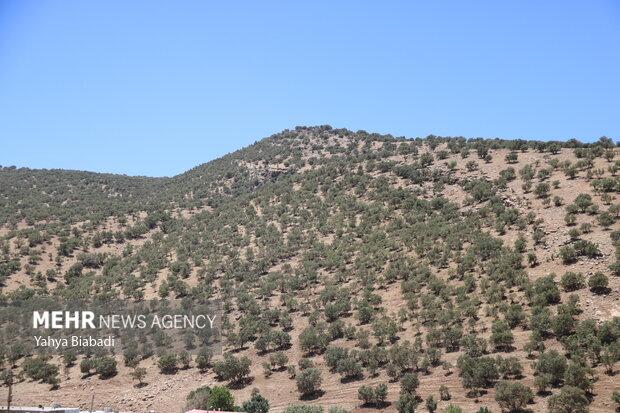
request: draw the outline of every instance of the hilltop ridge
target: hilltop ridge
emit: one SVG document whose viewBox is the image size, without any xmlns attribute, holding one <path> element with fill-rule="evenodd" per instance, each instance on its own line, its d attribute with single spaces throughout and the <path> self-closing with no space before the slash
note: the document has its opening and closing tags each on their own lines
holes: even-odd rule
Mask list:
<svg viewBox="0 0 620 413">
<path fill-rule="evenodd" d="M 585 144 L 575 140 L 566 142 L 548 141 L 500 140 L 467 139 L 460 137 L 439 137 L 432 135 L 425 138 L 395 138 L 391 135 L 371 134 L 364 131 L 353 132 L 346 129 L 334 129 L 327 125 L 311 127 L 301 126 L 272 135 L 244 148 L 197 166 L 172 177 L 147 177 L 58 169 L 38 169 L 7 167 L 0 168 L 0 194 L 4 213 L 0 213 L 0 223 L 18 220 L 25 209 L 30 209 L 32 215 L 40 219 L 58 218 L 72 220 L 58 207 L 70 201 L 80 212 L 102 216 L 114 215 L 115 211 L 128 214 L 140 207 L 147 209 L 161 207 L 191 207 L 212 196 L 211 202 L 216 202 L 223 193 L 232 196 L 239 195 L 286 172 L 293 173 L 303 168 L 307 161 L 314 162 L 320 158 L 323 164 L 333 158 L 367 156 L 372 147 L 368 142 L 410 142 L 413 147 L 423 142 L 430 142 L 433 146 L 447 142 L 474 147 L 482 142 L 490 148 L 520 148 L 527 147 L 543 149 L 549 147 L 586 148 L 614 144 L 605 137 L 599 143 Z M 315 139 L 322 147 L 320 151 L 308 141 Z M 107 210 L 97 211 L 95 206 L 101 206 L 105 201 Z M 17 204 L 10 202 L 14 199 L 19 199 Z"/>
</svg>

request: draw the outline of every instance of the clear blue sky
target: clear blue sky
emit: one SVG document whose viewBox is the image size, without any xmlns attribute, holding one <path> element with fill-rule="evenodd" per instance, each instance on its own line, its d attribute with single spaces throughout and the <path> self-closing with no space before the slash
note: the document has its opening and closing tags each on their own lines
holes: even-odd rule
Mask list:
<svg viewBox="0 0 620 413">
<path fill-rule="evenodd" d="M 0 165 L 54 167 L 146 175 L 172 175 L 295 125 L 323 124 L 414 137 L 428 134 L 518 138 L 594 140 L 604 134 L 615 140 L 620 137 L 620 1 L 539 1 L 288 1 L 128 1 L 0 0 Z"/>
</svg>

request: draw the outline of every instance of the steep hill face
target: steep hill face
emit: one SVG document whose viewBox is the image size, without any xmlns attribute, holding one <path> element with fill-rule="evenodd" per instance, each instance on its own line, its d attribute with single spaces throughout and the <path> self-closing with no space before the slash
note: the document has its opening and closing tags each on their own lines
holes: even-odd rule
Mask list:
<svg viewBox="0 0 620 413">
<path fill-rule="evenodd" d="M 607 138 L 593 144 L 427 137 L 413 140 L 316 126 L 283 132 L 172 178 L 147 178 L 52 170 L 4 169 L 0 171 L 1 310 L 30 309 L 42 298 L 99 300 L 116 298 L 129 302 L 185 301 L 192 304 L 219 297 L 225 303 L 224 350 L 242 364 L 246 356 L 251 365 L 239 380 L 228 379 L 222 357 L 216 356 L 207 368 L 198 369 L 196 360 L 171 375 L 161 375 L 158 363 L 162 355 L 180 352 L 153 337 L 128 345 L 115 358 L 118 371 L 110 377 L 85 376 L 70 362 L 54 391 L 28 368 L 35 361 L 62 366 L 60 357 L 42 360 L 19 328 L 4 317 L 1 342 L 4 366 L 25 374 L 15 380 L 15 404 L 57 402 L 87 406 L 94 391 L 100 404 L 128 410 L 178 411 L 185 403 L 186 394 L 203 385 L 229 385 L 240 403 L 257 387 L 277 412 L 292 404 L 339 405 L 348 409 L 404 411 L 432 396 L 442 410 L 451 403 L 473 412 L 485 405 L 495 412 L 530 401 L 526 407 L 539 412 L 563 402 L 584 403 L 594 412 L 610 411 L 620 350 L 620 296 L 618 172 L 617 149 Z M 129 373 L 138 366 L 146 368 L 146 386 L 131 387 Z M 107 358 L 107 354 L 77 354 L 77 361 Z M 385 404 L 381 403 L 382 391 L 368 391 L 383 383 L 387 385 Z M 321 385 L 309 386 L 318 374 Z"/>
</svg>

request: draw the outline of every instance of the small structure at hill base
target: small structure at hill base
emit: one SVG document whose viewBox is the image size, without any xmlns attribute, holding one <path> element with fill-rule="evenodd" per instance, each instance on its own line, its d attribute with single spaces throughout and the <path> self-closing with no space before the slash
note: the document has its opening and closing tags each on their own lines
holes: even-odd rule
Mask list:
<svg viewBox="0 0 620 413">
<path fill-rule="evenodd" d="M 45 407 L 41 406 L 37 407 L 23 406 L 11 406 L 9 412 L 12 413 L 80 413 L 80 408 L 60 407 Z M 0 406 L 0 412 L 6 412 L 7 410 L 6 406 Z"/>
</svg>

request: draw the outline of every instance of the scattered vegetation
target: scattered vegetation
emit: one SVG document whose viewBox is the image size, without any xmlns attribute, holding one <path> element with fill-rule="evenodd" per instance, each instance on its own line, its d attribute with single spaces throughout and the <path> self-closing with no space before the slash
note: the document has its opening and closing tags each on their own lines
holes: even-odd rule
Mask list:
<svg viewBox="0 0 620 413">
<path fill-rule="evenodd" d="M 102 381 L 118 374 L 117 361 L 129 367 L 138 387 L 153 382 L 142 365 L 154 365 L 161 374 L 177 374 L 181 369 L 214 376 L 222 386 L 197 388 L 188 395 L 185 408 L 234 410 L 265 413 L 270 402 L 257 391 L 240 406 L 235 406 L 232 391 L 247 385 L 262 372 L 267 380 L 281 380 L 303 400 L 321 399 L 330 375 L 337 375 L 340 383 L 353 383 L 361 406 L 378 409 L 390 403 L 401 413 L 418 410 L 459 412 L 450 392 L 509 411 L 548 409 L 549 413 L 586 410 L 601 398 L 592 392 L 594 380 L 612 378 L 620 358 L 620 318 L 597 312 L 617 294 L 620 269 L 619 178 L 615 144 L 606 138 L 594 143 L 428 137 L 408 139 L 322 127 L 288 130 L 172 178 L 143 178 L 69 171 L 4 168 L 0 169 L 0 320 L 0 361 L 4 369 L 22 372 L 19 378 L 61 387 L 59 364 Z M 80 351 L 55 358 L 28 343 L 13 310 L 27 311 L 49 302 L 118 300 L 160 308 L 172 302 L 190 307 L 213 298 L 223 300 L 223 355 L 214 354 L 195 336 L 174 342 L 165 335 L 150 333 L 124 341 L 117 353 Z M 418 394 L 419 385 L 430 377 L 443 383 L 430 394 Z M 287 407 L 287 413 L 320 413 L 322 407 L 298 404 Z M 401 390 L 391 401 L 388 388 Z"/>
</svg>

